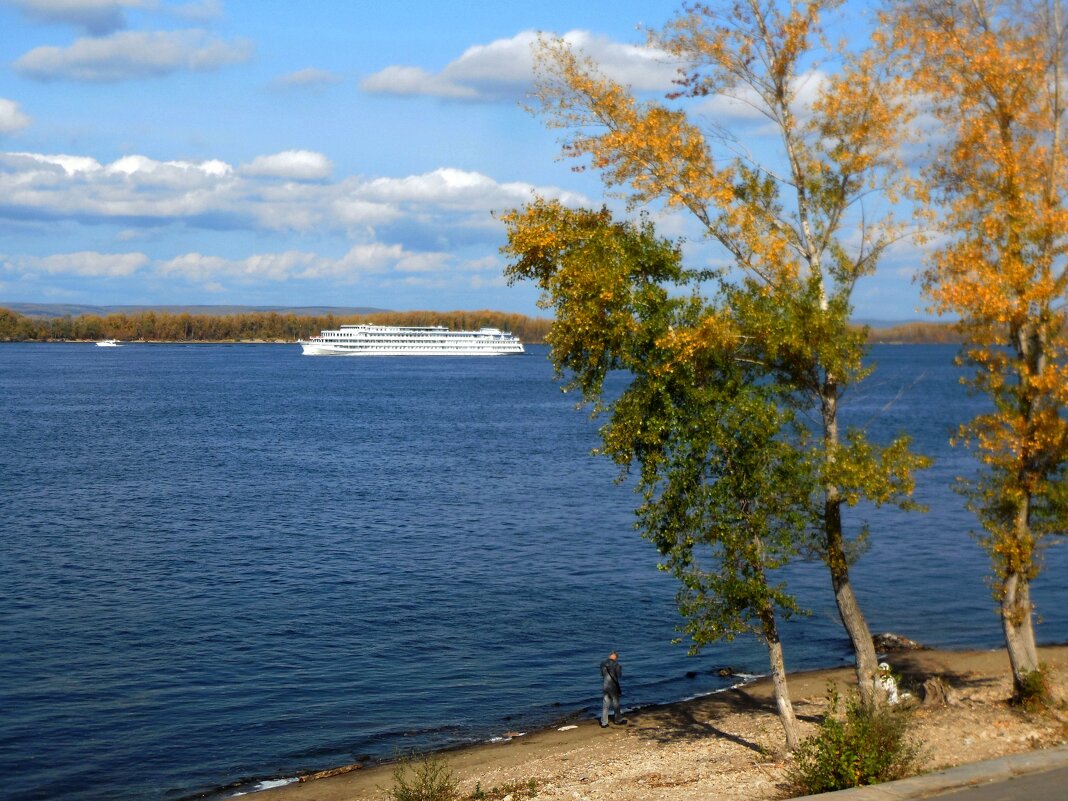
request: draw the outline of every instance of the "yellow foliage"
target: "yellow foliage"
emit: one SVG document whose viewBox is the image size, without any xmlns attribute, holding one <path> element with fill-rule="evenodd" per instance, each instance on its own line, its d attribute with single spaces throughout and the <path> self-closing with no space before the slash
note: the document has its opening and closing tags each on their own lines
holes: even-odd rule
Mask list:
<svg viewBox="0 0 1068 801">
<path fill-rule="evenodd" d="M 941 0 L 909 0 L 896 7 L 890 44 L 902 55 L 912 91 L 923 97 L 948 134 L 926 174 L 931 189 L 916 195 L 926 205 L 940 204 L 935 220 L 945 243 L 933 253 L 924 277 L 925 288 L 939 310 L 960 316 L 959 328 L 968 343 L 967 360 L 977 368 L 972 384 L 995 399 L 996 411 L 980 416 L 962 428 L 961 437 L 989 470 L 973 498 L 989 535 L 985 541 L 1000 575 L 1034 575 L 1033 547 L 1044 531 L 1034 528 L 1033 509 L 1051 491 L 1050 481 L 1068 461 L 1068 272 L 1064 263 L 1068 240 L 1068 163 L 1064 133 L 1065 53 L 1045 13 L 1059 11 L 1059 3 L 977 3 Z"/>
</svg>

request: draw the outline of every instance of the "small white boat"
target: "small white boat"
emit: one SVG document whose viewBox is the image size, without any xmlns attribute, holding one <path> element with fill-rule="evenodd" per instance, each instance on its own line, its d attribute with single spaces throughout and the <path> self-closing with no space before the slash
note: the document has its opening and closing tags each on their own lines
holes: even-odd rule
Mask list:
<svg viewBox="0 0 1068 801">
<path fill-rule="evenodd" d="M 121 343 L 114 339 L 106 339 L 104 340 L 100 340 L 95 343 L 97 347 L 120 347 Z"/>
</svg>

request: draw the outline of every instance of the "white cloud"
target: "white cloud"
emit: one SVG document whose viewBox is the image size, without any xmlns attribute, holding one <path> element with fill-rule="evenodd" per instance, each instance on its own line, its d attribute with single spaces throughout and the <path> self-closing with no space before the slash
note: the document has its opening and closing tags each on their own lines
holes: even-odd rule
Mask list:
<svg viewBox="0 0 1068 801">
<path fill-rule="evenodd" d="M 225 42 L 200 29 L 162 32 L 119 32 L 103 38 L 82 38 L 65 48 L 50 46 L 38 47 L 21 56 L 14 64 L 15 69 L 28 77 L 44 81 L 61 80 L 104 83 L 161 76 L 182 70 L 204 71 L 246 61 L 252 56 L 252 44 L 243 40 Z"/>
<path fill-rule="evenodd" d="M 46 168 L 57 168 L 67 175 L 72 176 L 79 173 L 92 172 L 102 170 L 100 163 L 91 157 L 74 156 L 62 154 L 52 155 L 17 152 L 2 155 L 7 157 L 7 161 L 15 167 L 18 172 L 31 172 L 39 165 Z"/>
<path fill-rule="evenodd" d="M 148 264 L 149 258 L 142 253 L 107 254 L 91 251 L 56 254 L 44 257 L 23 256 L 4 258 L 0 261 L 8 271 L 24 274 L 73 275 L 87 277 L 125 277 L 133 274 Z"/>
<path fill-rule="evenodd" d="M 340 261 L 324 265 L 319 275 L 338 277 L 346 274 L 375 273 L 382 273 L 393 270 L 408 271 L 418 270 L 432 264 L 440 263 L 445 254 L 419 254 L 408 251 L 400 244 L 369 243 L 353 246 Z"/>
<path fill-rule="evenodd" d="M 321 153 L 304 150 L 290 150 L 275 154 L 257 157 L 250 164 L 242 166 L 241 172 L 247 175 L 278 178 L 301 181 L 316 181 L 328 178 L 333 168 L 331 161 Z"/>
<path fill-rule="evenodd" d="M 397 225 L 421 229 L 423 238 L 454 239 L 462 229 L 464 235 L 493 236 L 498 227 L 490 213 L 526 203 L 537 193 L 570 205 L 589 205 L 588 198 L 550 186 L 537 187 L 523 182 L 499 182 L 475 172 L 443 167 L 425 174 L 367 180 L 354 177 L 331 181 L 329 159 L 311 151 L 289 151 L 257 158 L 237 169 L 222 161 L 159 161 L 135 153 L 104 165 L 91 157 L 66 154 L 0 153 L 0 219 L 8 215 L 21 220 L 71 218 L 83 221 L 110 222 L 128 231 L 171 223 L 214 230 L 365 232 L 378 226 Z"/>
<path fill-rule="evenodd" d="M 232 258 L 190 251 L 170 258 L 153 259 L 142 253 L 102 253 L 90 251 L 43 256 L 0 256 L 0 276 L 6 273 L 25 279 L 55 280 L 62 278 L 127 278 L 136 274 L 151 281 L 177 281 L 199 286 L 206 291 L 219 292 L 234 287 L 264 287 L 272 285 L 324 285 L 332 287 L 356 284 L 381 287 L 399 285 L 446 288 L 462 286 L 477 288 L 503 285 L 498 256 L 486 256 L 464 259 L 451 252 L 433 249 L 419 250 L 397 243 L 369 241 L 353 245 L 342 256 L 325 256 L 314 252 L 298 250 L 256 253 L 243 258 Z"/>
<path fill-rule="evenodd" d="M 328 280 L 352 283 L 366 276 L 387 276 L 391 274 L 431 273 L 446 268 L 451 258 L 447 253 L 411 251 L 399 244 L 371 242 L 354 245 L 341 258 L 328 258 L 310 252 L 296 251 L 256 254 L 243 259 L 231 259 L 192 252 L 158 263 L 157 270 L 159 274 L 170 277 L 180 277 L 193 283 L 203 283 L 225 279 L 247 283 Z"/>
<path fill-rule="evenodd" d="M 300 89 L 321 89 L 341 82 L 342 78 L 337 74 L 319 69 L 310 67 L 277 77 L 273 83 L 277 88 Z"/>
<path fill-rule="evenodd" d="M 573 205 L 588 204 L 585 198 L 575 194 L 550 188 L 539 188 L 524 182 L 499 183 L 480 173 L 450 168 L 441 168 L 427 173 L 399 178 L 376 178 L 367 183 L 361 193 L 375 200 L 402 203 L 430 202 L 435 204 L 472 209 L 494 209 L 529 202 L 536 193 Z"/>
<path fill-rule="evenodd" d="M 284 281 L 306 272 L 320 259 L 315 254 L 296 251 L 288 251 L 280 253 L 256 254 L 240 260 L 229 259 L 192 252 L 158 264 L 158 273 L 168 276 L 179 276 L 194 282 L 204 282 L 221 278 L 228 278 L 249 281 Z"/>
<path fill-rule="evenodd" d="M 436 76 L 418 67 L 404 66 L 390 66 L 372 75 L 360 82 L 360 88 L 366 92 L 399 95 L 428 95 L 450 99 L 468 99 L 473 100 L 478 98 L 478 92 L 472 87 L 455 83 L 443 76 Z"/>
<path fill-rule="evenodd" d="M 606 76 L 639 91 L 665 92 L 675 88 L 674 81 L 677 77 L 678 63 L 665 51 L 647 46 L 618 43 L 586 31 L 574 30 L 561 37 L 579 54 L 590 58 Z"/>
<path fill-rule="evenodd" d="M 31 119 L 21 111 L 17 102 L 8 99 L 0 98 L 0 135 L 15 133 L 30 125 Z"/>
<path fill-rule="evenodd" d="M 533 66 L 532 48 L 541 35 L 534 31 L 524 31 L 513 37 L 471 47 L 436 74 L 415 66 L 394 65 L 368 76 L 359 85 L 366 92 L 399 95 L 422 95 L 450 99 L 490 101 L 516 98 L 528 92 L 532 86 Z M 621 44 L 585 31 L 571 31 L 563 37 L 575 50 L 594 60 L 606 75 L 639 91 L 664 91 L 672 86 L 675 70 L 664 52 L 649 47 Z"/>
<path fill-rule="evenodd" d="M 219 160 L 208 160 L 203 162 L 173 161 L 160 162 L 141 155 L 133 155 L 120 158 L 106 167 L 106 172 L 131 176 L 140 175 L 170 182 L 181 183 L 191 174 L 201 178 L 222 178 L 233 172 L 231 166 Z"/>
<path fill-rule="evenodd" d="M 403 212 L 393 204 L 376 202 L 361 199 L 357 197 L 340 197 L 332 203 L 332 212 L 337 219 L 347 226 L 375 226 L 395 221 L 403 217 Z"/>
</svg>

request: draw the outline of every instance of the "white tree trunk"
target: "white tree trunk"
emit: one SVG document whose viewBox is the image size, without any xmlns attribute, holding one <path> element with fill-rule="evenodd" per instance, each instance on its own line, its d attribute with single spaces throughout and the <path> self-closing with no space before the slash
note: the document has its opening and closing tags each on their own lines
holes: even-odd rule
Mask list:
<svg viewBox="0 0 1068 801">
<path fill-rule="evenodd" d="M 1029 592 L 1029 583 L 1025 577 L 1011 572 L 1003 581 L 1001 587 L 1001 616 L 1007 651 L 1013 676 L 1014 689 L 1019 695 L 1027 675 L 1039 669 L 1039 665 L 1032 621 L 1032 609 Z"/>
</svg>

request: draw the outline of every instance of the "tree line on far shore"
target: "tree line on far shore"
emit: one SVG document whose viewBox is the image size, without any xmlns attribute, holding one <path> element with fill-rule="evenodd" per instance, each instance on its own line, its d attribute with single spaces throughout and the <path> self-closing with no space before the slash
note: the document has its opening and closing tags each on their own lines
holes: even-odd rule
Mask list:
<svg viewBox="0 0 1068 801">
<path fill-rule="evenodd" d="M 84 315 L 51 318 L 25 315 L 0 307 L 0 342 L 88 341 L 102 339 L 193 342 L 228 341 L 296 341 L 345 324 L 366 323 L 399 326 L 419 326 L 442 325 L 455 330 L 471 330 L 486 326 L 511 332 L 526 344 L 543 344 L 553 320 L 494 311 L 432 311 L 382 312 L 365 315 L 343 316 L 328 315 L 304 316 L 291 313 L 257 312 L 217 315 L 145 311 L 132 314 Z M 866 331 L 869 343 L 904 344 L 951 344 L 960 342 L 960 333 L 950 324 L 934 322 L 913 322 Z"/>
<path fill-rule="evenodd" d="M 216 315 L 146 311 L 129 314 L 87 315 L 48 318 L 22 315 L 0 307 L 0 341 L 81 341 L 107 339 L 134 341 L 295 341 L 344 324 L 366 323 L 396 326 L 445 326 L 454 330 L 472 330 L 487 326 L 509 331 L 526 343 L 541 343 L 551 324 L 551 320 L 494 311 L 436 311 L 380 312 L 366 315 L 340 316 L 331 315 L 303 316 L 290 313 L 256 312 Z"/>
</svg>

